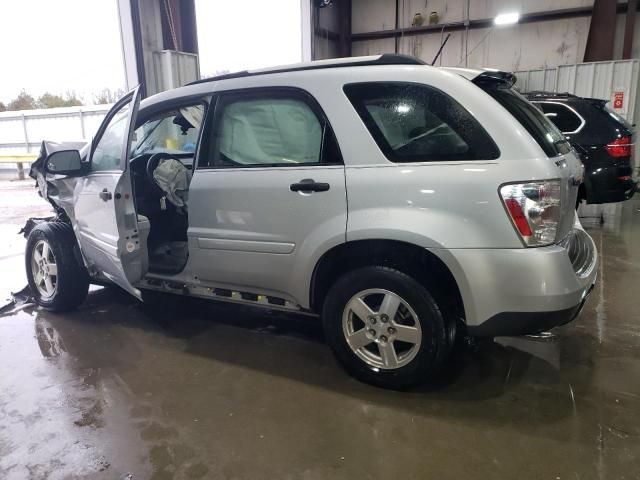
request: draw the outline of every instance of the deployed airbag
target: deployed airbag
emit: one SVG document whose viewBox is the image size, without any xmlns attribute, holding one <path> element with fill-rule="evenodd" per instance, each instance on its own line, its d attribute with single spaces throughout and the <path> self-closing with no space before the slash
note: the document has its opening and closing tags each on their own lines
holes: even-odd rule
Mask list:
<svg viewBox="0 0 640 480">
<path fill-rule="evenodd" d="M 153 172 L 154 181 L 164 193 L 167 200 L 179 209 L 179 211 L 186 211 L 187 207 L 188 193 L 189 184 L 191 179 L 191 173 L 180 161 L 173 159 L 165 159 L 160 161 L 158 165 Z"/>
</svg>

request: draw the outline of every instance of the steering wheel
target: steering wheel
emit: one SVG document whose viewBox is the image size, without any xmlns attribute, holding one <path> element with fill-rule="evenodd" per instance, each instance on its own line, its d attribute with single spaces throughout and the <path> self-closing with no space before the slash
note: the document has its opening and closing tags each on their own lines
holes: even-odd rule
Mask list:
<svg viewBox="0 0 640 480">
<path fill-rule="evenodd" d="M 164 196 L 164 192 L 157 184 L 153 176 L 153 173 L 156 168 L 161 160 L 173 158 L 174 159 L 179 160 L 182 158 L 189 158 L 193 156 L 193 155 L 189 153 L 185 154 L 178 154 L 165 152 L 161 152 L 152 155 L 148 160 L 146 166 L 146 177 L 147 181 L 158 195 Z"/>
</svg>

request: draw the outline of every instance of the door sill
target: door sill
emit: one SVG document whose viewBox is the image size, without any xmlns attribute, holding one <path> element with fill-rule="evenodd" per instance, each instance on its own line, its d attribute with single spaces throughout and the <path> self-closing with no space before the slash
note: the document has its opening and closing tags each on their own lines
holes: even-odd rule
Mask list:
<svg viewBox="0 0 640 480">
<path fill-rule="evenodd" d="M 209 299 L 229 303 L 233 303 L 253 306 L 273 310 L 293 312 L 318 317 L 316 313 L 303 309 L 297 304 L 275 296 L 258 294 L 220 288 L 209 287 L 172 280 L 166 280 L 155 278 L 144 278 L 137 286 L 138 288 L 176 294 L 185 296 Z"/>
</svg>

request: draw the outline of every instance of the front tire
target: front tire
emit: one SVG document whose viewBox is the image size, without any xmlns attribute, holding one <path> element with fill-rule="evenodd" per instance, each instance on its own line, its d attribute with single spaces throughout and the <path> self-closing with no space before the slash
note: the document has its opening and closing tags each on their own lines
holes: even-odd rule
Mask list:
<svg viewBox="0 0 640 480">
<path fill-rule="evenodd" d="M 79 261 L 74 251 L 77 244 L 73 230 L 68 224 L 61 222 L 46 222 L 36 226 L 29 235 L 26 248 L 25 260 L 28 282 L 35 300 L 38 305 L 47 310 L 55 312 L 61 312 L 75 309 L 86 299 L 89 286 L 89 277 L 85 268 Z"/>
<path fill-rule="evenodd" d="M 389 389 L 406 389 L 422 383 L 437 370 L 450 348 L 447 328 L 440 309 L 427 289 L 411 277 L 397 270 L 379 266 L 371 266 L 357 269 L 347 273 L 334 284 L 326 297 L 323 309 L 323 321 L 326 337 L 336 356 L 345 369 L 354 377 L 366 383 Z"/>
</svg>

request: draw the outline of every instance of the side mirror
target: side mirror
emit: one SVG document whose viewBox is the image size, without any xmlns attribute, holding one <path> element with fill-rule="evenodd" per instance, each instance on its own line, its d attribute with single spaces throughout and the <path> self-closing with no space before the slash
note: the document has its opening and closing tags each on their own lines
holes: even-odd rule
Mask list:
<svg viewBox="0 0 640 480">
<path fill-rule="evenodd" d="M 47 158 L 45 162 L 46 167 L 45 168 L 46 172 L 54 174 L 65 175 L 76 175 L 82 173 L 82 165 L 80 153 L 78 150 L 62 150 L 51 153 Z"/>
</svg>

